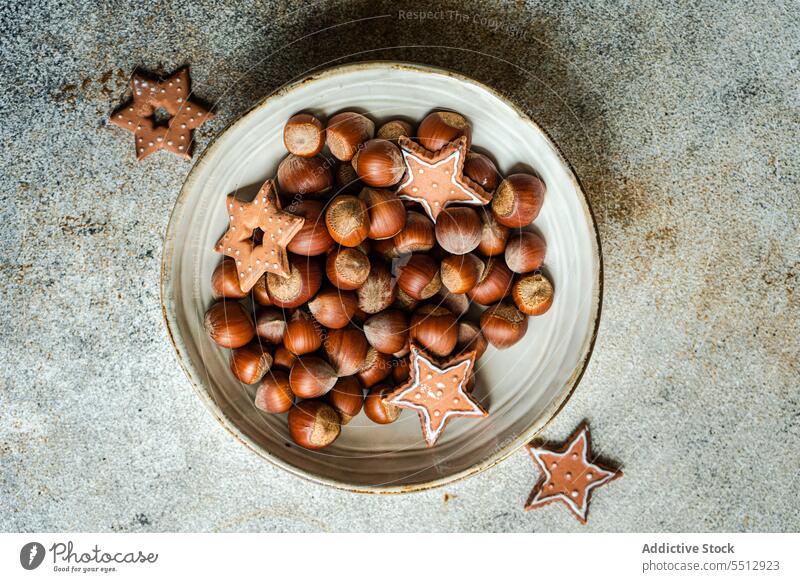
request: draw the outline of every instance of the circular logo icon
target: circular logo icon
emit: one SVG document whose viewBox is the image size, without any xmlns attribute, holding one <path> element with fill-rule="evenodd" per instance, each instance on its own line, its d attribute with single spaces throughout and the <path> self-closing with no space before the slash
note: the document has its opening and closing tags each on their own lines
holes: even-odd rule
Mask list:
<svg viewBox="0 0 800 582">
<path fill-rule="evenodd" d="M 23 568 L 27 570 L 33 570 L 40 566 L 45 557 L 45 549 L 43 545 L 37 542 L 29 542 L 23 546 L 20 552 L 20 562 Z"/>
</svg>

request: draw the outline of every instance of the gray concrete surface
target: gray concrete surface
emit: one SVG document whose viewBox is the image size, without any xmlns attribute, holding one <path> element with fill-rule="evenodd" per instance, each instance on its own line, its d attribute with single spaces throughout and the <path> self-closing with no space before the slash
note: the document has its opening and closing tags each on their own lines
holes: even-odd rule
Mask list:
<svg viewBox="0 0 800 582">
<path fill-rule="evenodd" d="M 349 531 L 799 531 L 800 399 L 798 392 L 798 316 L 800 312 L 800 94 L 798 5 L 779 2 L 597 2 L 536 3 L 232 2 L 95 3 L 83 0 L 0 7 L 0 119 L 0 242 L 0 530 L 161 531 Z M 408 60 L 451 67 L 491 84 L 525 106 L 563 148 L 585 186 L 597 214 L 605 257 L 605 300 L 597 349 L 578 392 L 544 436 L 560 440 L 583 418 L 590 419 L 597 451 L 623 464 L 625 477 L 598 491 L 585 528 L 557 505 L 525 514 L 521 509 L 537 473 L 522 451 L 491 471 L 447 488 L 408 496 L 364 497 L 311 485 L 265 463 L 228 437 L 196 399 L 176 363 L 162 324 L 158 288 L 162 233 L 189 164 L 162 153 L 135 164 L 130 136 L 105 127 L 106 116 L 123 98 L 127 74 L 136 66 L 166 73 L 190 63 L 196 92 L 217 106 L 218 117 L 199 132 L 200 146 L 258 98 L 318 65 L 378 58 Z M 423 9 L 453 10 L 421 20 L 404 13 Z"/>
</svg>

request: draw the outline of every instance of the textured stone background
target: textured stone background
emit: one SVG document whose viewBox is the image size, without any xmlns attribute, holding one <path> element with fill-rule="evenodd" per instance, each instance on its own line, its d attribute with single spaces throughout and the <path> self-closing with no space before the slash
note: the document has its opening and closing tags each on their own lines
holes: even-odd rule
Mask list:
<svg viewBox="0 0 800 582">
<path fill-rule="evenodd" d="M 2 172 L 0 179 L 0 530 L 101 530 L 120 531 L 205 530 L 688 531 L 799 530 L 800 398 L 798 391 L 800 89 L 797 6 L 778 2 L 705 2 L 689 9 L 679 2 L 447 3 L 432 8 L 459 11 L 466 21 L 444 14 L 424 21 L 399 18 L 398 10 L 432 9 L 415 2 L 151 2 L 135 9 L 116 2 L 41 2 L 35 7 L 0 6 L 0 124 Z M 201 406 L 176 363 L 162 324 L 159 302 L 160 250 L 169 212 L 190 164 L 162 154 L 135 164 L 130 135 L 104 127 L 107 114 L 123 99 L 127 75 L 136 66 L 164 73 L 191 63 L 195 92 L 216 105 L 218 118 L 199 132 L 200 146 L 258 98 L 316 67 L 381 57 L 452 67 L 496 87 L 524 106 L 560 144 L 584 183 L 599 220 L 606 266 L 604 312 L 597 347 L 583 383 L 545 437 L 563 439 L 582 417 L 590 419 L 597 451 L 622 463 L 626 476 L 595 494 L 589 525 L 583 528 L 559 506 L 524 514 L 520 509 L 537 475 L 522 451 L 491 471 L 450 487 L 408 496 L 364 497 L 314 486 L 272 467 L 232 440 Z"/>
</svg>

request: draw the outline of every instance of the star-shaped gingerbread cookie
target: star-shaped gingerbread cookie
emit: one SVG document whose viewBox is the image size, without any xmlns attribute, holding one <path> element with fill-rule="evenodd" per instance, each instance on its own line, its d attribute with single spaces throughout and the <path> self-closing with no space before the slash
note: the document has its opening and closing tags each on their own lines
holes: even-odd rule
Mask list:
<svg viewBox="0 0 800 582">
<path fill-rule="evenodd" d="M 401 136 L 398 141 L 406 168 L 405 180 L 399 185 L 397 192 L 400 198 L 420 203 L 434 222 L 442 210 L 451 203 L 459 203 L 473 205 L 487 205 L 491 197 L 481 186 L 464 175 L 463 169 L 467 151 L 467 138 L 463 136 L 435 152 L 429 151 L 405 136 Z"/>
<path fill-rule="evenodd" d="M 182 69 L 171 77 L 161 82 L 136 74 L 131 79 L 132 101 L 117 110 L 111 115 L 110 122 L 134 134 L 136 157 L 141 160 L 159 149 L 164 149 L 187 159 L 191 159 L 193 130 L 212 118 L 213 114 L 208 109 L 189 99 L 190 91 L 190 81 L 188 69 Z M 159 123 L 158 116 L 161 121 L 166 121 L 166 125 Z"/>
<path fill-rule="evenodd" d="M 275 273 L 285 277 L 289 277 L 289 269 L 287 245 L 302 227 L 304 223 L 304 218 L 282 211 L 273 180 L 267 180 L 262 186 L 254 199 L 249 202 L 241 201 L 231 194 L 226 197 L 226 208 L 229 219 L 228 229 L 215 246 L 215 251 L 230 257 L 236 261 L 239 284 L 243 292 L 248 292 L 265 272 Z M 258 228 L 264 233 L 260 243 L 253 240 Z"/>
<path fill-rule="evenodd" d="M 543 474 L 532 491 L 525 506 L 525 510 L 531 510 L 553 502 L 563 502 L 582 524 L 586 523 L 590 498 L 592 490 L 621 476 L 623 472 L 610 470 L 592 462 L 589 428 L 586 423 L 582 423 L 564 446 L 555 450 L 527 445 L 526 448 Z"/>
<path fill-rule="evenodd" d="M 384 402 L 402 408 L 414 409 L 418 413 L 422 427 L 423 435 L 429 447 L 434 445 L 450 419 L 456 417 L 484 417 L 488 413 L 467 393 L 467 386 L 476 358 L 475 351 L 460 355 L 440 365 L 423 352 L 418 346 L 411 344 L 408 381 L 384 398 Z"/>
</svg>

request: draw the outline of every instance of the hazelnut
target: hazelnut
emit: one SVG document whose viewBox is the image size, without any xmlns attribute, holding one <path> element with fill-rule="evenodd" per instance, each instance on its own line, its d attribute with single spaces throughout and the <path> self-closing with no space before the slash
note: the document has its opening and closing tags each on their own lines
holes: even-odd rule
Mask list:
<svg viewBox="0 0 800 582">
<path fill-rule="evenodd" d="M 404 357 L 396 361 L 395 365 L 392 370 L 392 379 L 396 385 L 400 385 L 406 382 L 410 375 L 409 367 L 410 363 L 409 357 Z"/>
<path fill-rule="evenodd" d="M 417 212 L 412 211 L 407 213 L 405 226 L 396 236 L 391 239 L 392 242 L 388 257 L 393 259 L 402 254 L 408 254 L 416 252 L 426 252 L 432 249 L 436 242 L 434 232 L 434 226 L 430 219 L 422 214 Z"/>
<path fill-rule="evenodd" d="M 215 269 L 212 274 L 211 281 L 211 287 L 213 296 L 216 300 L 222 298 L 229 299 L 241 299 L 247 296 L 247 293 L 242 291 L 239 284 L 238 274 L 234 260 L 229 257 L 225 257 Z"/>
<path fill-rule="evenodd" d="M 486 262 L 480 279 L 476 286 L 471 289 L 467 294 L 472 300 L 482 305 L 490 305 L 500 301 L 510 293 L 513 277 L 512 273 L 505 264 L 503 260 L 496 258 L 489 258 Z"/>
<path fill-rule="evenodd" d="M 332 238 L 341 245 L 349 247 L 357 246 L 366 239 L 370 229 L 369 216 L 366 204 L 357 197 L 348 195 L 339 195 L 331 201 L 325 213 L 325 223 Z"/>
<path fill-rule="evenodd" d="M 488 346 L 488 342 L 482 333 L 479 326 L 470 321 L 461 321 L 458 325 L 458 337 L 456 346 L 456 350 L 460 353 L 466 353 L 472 351 L 476 353 L 475 359 L 478 360 L 485 352 Z"/>
<path fill-rule="evenodd" d="M 250 342 L 255 335 L 255 329 L 249 314 L 241 304 L 231 301 L 221 301 L 214 304 L 206 313 L 204 317 L 204 328 L 212 340 L 223 348 L 239 348 Z"/>
<path fill-rule="evenodd" d="M 491 193 L 496 189 L 499 181 L 499 173 L 493 161 L 488 157 L 482 154 L 474 152 L 469 152 L 466 158 L 464 166 L 464 172 L 468 177 L 479 185 L 487 192 Z"/>
<path fill-rule="evenodd" d="M 400 255 L 395 251 L 394 242 L 395 237 L 388 239 L 384 239 L 371 241 L 371 244 L 373 252 L 387 259 L 393 259 L 398 257 Z"/>
<path fill-rule="evenodd" d="M 401 268 L 397 283 L 400 288 L 411 297 L 418 300 L 424 300 L 429 298 L 436 294 L 441 287 L 441 282 L 439 266 L 435 260 L 428 255 L 416 254 L 411 256 L 407 263 Z"/>
<path fill-rule="evenodd" d="M 352 165 L 359 177 L 366 185 L 378 188 L 385 188 L 398 183 L 405 173 L 405 164 L 400 150 L 397 145 L 384 139 L 373 139 L 364 143 L 352 159 Z"/>
<path fill-rule="evenodd" d="M 317 325 L 305 311 L 297 310 L 292 315 L 286 326 L 283 343 L 287 350 L 296 355 L 301 355 L 311 353 L 319 349 L 322 344 L 322 337 Z"/>
<path fill-rule="evenodd" d="M 259 381 L 270 368 L 272 364 L 272 357 L 269 352 L 265 350 L 266 346 L 256 342 L 252 342 L 240 348 L 232 350 L 230 360 L 230 366 L 233 373 L 240 381 L 246 384 L 253 384 Z"/>
<path fill-rule="evenodd" d="M 339 413 L 342 425 L 346 425 L 354 417 L 360 412 L 363 406 L 364 396 L 362 387 L 358 379 L 353 376 L 340 378 L 332 389 L 325 397 L 326 402 Z"/>
<path fill-rule="evenodd" d="M 547 277 L 538 272 L 535 272 L 524 276 L 516 281 L 512 289 L 512 294 L 514 302 L 519 310 L 527 315 L 536 316 L 545 313 L 552 306 L 554 292 L 552 284 Z"/>
<path fill-rule="evenodd" d="M 482 332 L 488 342 L 498 349 L 504 349 L 513 345 L 523 338 L 528 329 L 528 318 L 513 305 L 509 303 L 499 303 L 490 307 L 481 315 L 480 322 Z"/>
<path fill-rule="evenodd" d="M 305 158 L 309 158 L 315 156 L 320 153 L 325 144 L 325 132 L 321 121 L 312 115 L 305 113 L 302 113 L 291 116 L 284 127 L 283 138 L 286 149 L 291 153 Z"/>
<path fill-rule="evenodd" d="M 339 247 L 328 254 L 326 261 L 326 274 L 329 281 L 338 288 L 344 290 L 354 290 L 363 285 L 369 275 L 370 269 L 370 261 L 366 254 L 356 248 L 344 247 Z"/>
<path fill-rule="evenodd" d="M 511 236 L 505 250 L 505 260 L 507 265 L 511 271 L 522 274 L 531 272 L 541 268 L 544 261 L 546 250 L 546 242 L 538 235 L 531 232 L 521 232 L 521 233 Z"/>
<path fill-rule="evenodd" d="M 361 310 L 368 314 L 374 314 L 387 308 L 394 302 L 397 288 L 393 281 L 391 272 L 383 262 L 376 260 L 372 260 L 369 274 L 365 282 L 356 291 L 358 298 L 358 305 Z"/>
<path fill-rule="evenodd" d="M 487 257 L 499 255 L 504 252 L 509 237 L 510 231 L 508 227 L 500 224 L 495 218 L 493 213 L 483 209 L 481 214 L 482 226 L 481 239 L 477 249 L 479 253 Z"/>
<path fill-rule="evenodd" d="M 451 255 L 444 258 L 441 263 L 440 272 L 442 283 L 451 293 L 458 294 L 463 294 L 469 291 L 476 286 L 483 272 L 484 266 L 483 262 L 473 254 L 469 253 L 461 255 Z"/>
<path fill-rule="evenodd" d="M 421 145 L 428 150 L 436 151 L 463 135 L 468 137 L 468 146 L 471 139 L 471 127 L 465 118 L 458 113 L 447 111 L 436 111 L 425 117 L 418 127 L 417 135 Z"/>
<path fill-rule="evenodd" d="M 335 173 L 335 182 L 338 189 L 337 194 L 351 194 L 360 190 L 360 182 L 357 174 L 351 163 L 342 163 L 337 169 Z"/>
<path fill-rule="evenodd" d="M 407 337 L 405 342 L 400 350 L 397 351 L 392 354 L 395 358 L 404 358 L 410 354 L 410 339 Z"/>
<path fill-rule="evenodd" d="M 293 354 L 281 343 L 276 349 L 273 356 L 273 366 L 278 366 L 290 370 L 298 358 Z"/>
<path fill-rule="evenodd" d="M 336 382 L 336 374 L 332 367 L 324 360 L 315 356 L 302 356 L 295 361 L 291 369 L 289 377 L 292 392 L 300 398 L 305 399 L 322 396 L 328 392 Z"/>
<path fill-rule="evenodd" d="M 356 374 L 364 365 L 369 347 L 365 334 L 360 329 L 351 326 L 344 328 L 330 331 L 323 343 L 323 351 L 339 377 Z"/>
<path fill-rule="evenodd" d="M 374 123 L 363 115 L 353 112 L 342 112 L 331 117 L 327 124 L 326 141 L 331 153 L 338 159 L 342 161 L 350 161 L 355 154 L 360 144 L 372 138 L 374 134 Z"/>
<path fill-rule="evenodd" d="M 299 445 L 308 449 L 320 449 L 330 445 L 339 435 L 341 430 L 339 414 L 331 406 L 320 400 L 306 400 L 299 403 L 290 410 L 288 416 L 288 427 L 293 440 Z"/>
<path fill-rule="evenodd" d="M 439 215 L 435 227 L 436 240 L 443 249 L 452 254 L 460 255 L 468 253 L 477 248 L 481 240 L 482 226 L 479 214 L 473 208 L 459 207 L 447 207 Z"/>
<path fill-rule="evenodd" d="M 389 424 L 395 421 L 401 413 L 401 409 L 394 405 L 388 403 L 383 399 L 392 392 L 393 388 L 384 384 L 376 386 L 369 391 L 364 403 L 364 411 L 367 417 L 374 422 L 380 424 Z"/>
<path fill-rule="evenodd" d="M 458 316 L 464 315 L 468 312 L 470 305 L 470 300 L 466 294 L 456 294 L 451 292 L 445 287 L 443 287 L 434 299 L 433 301 L 449 310 Z"/>
<path fill-rule="evenodd" d="M 258 409 L 268 413 L 282 413 L 288 411 L 291 407 L 294 400 L 294 396 L 289 386 L 289 376 L 285 371 L 277 370 L 272 370 L 262 379 L 255 394 L 254 403 Z"/>
<path fill-rule="evenodd" d="M 257 335 L 273 345 L 282 344 L 287 325 L 282 310 L 271 307 L 259 309 L 256 315 L 255 328 Z"/>
<path fill-rule="evenodd" d="M 491 204 L 492 210 L 499 223 L 511 228 L 522 228 L 529 225 L 538 215 L 543 203 L 546 186 L 539 178 L 530 174 L 519 173 L 508 176 L 500 184 L 494 194 Z"/>
<path fill-rule="evenodd" d="M 406 226 L 406 211 L 400 199 L 392 191 L 369 188 L 364 188 L 359 196 L 365 203 L 368 209 L 370 229 L 368 235 L 369 239 L 390 239 L 399 233 Z"/>
<path fill-rule="evenodd" d="M 387 354 L 393 354 L 402 351 L 407 344 L 409 332 L 407 315 L 398 309 L 389 309 L 371 316 L 364 324 L 364 332 L 370 345 L 380 352 Z"/>
<path fill-rule="evenodd" d="M 394 119 L 386 123 L 379 128 L 377 132 L 377 137 L 383 139 L 395 142 L 401 136 L 412 137 L 414 133 L 414 130 L 412 125 L 406 121 L 398 119 Z"/>
<path fill-rule="evenodd" d="M 301 196 L 328 192 L 333 187 L 333 176 L 328 162 L 320 156 L 308 158 L 290 154 L 278 164 L 277 177 L 281 192 L 285 194 L 296 194 Z"/>
<path fill-rule="evenodd" d="M 292 308 L 300 306 L 316 294 L 322 284 L 322 274 L 320 266 L 316 259 L 296 256 L 289 256 L 290 274 L 286 277 L 272 273 L 267 273 L 267 287 L 274 305 L 284 308 Z"/>
<path fill-rule="evenodd" d="M 412 312 L 418 307 L 420 302 L 407 294 L 402 289 L 398 288 L 397 291 L 397 296 L 393 306 L 406 312 Z"/>
<path fill-rule="evenodd" d="M 330 329 L 339 329 L 346 326 L 354 315 L 357 308 L 358 301 L 356 296 L 353 292 L 343 291 L 334 287 L 328 287 L 321 290 L 312 301 L 309 302 L 308 307 L 315 319 L 324 326 Z"/>
<path fill-rule="evenodd" d="M 450 311 L 442 307 L 434 305 L 422 305 L 411 317 L 410 333 L 411 339 L 419 344 L 432 354 L 441 357 L 446 357 L 454 350 L 458 337 L 457 319 Z"/>
<path fill-rule="evenodd" d="M 268 292 L 266 285 L 266 273 L 258 279 L 251 290 L 252 295 L 257 304 L 264 306 L 272 306 L 273 304 Z"/>
<path fill-rule="evenodd" d="M 314 200 L 300 200 L 292 203 L 286 210 L 292 214 L 303 217 L 305 220 L 301 228 L 289 242 L 286 248 L 292 253 L 304 256 L 316 256 L 324 253 L 333 247 L 335 243 L 328 231 L 323 218 L 323 206 L 321 202 Z"/>
<path fill-rule="evenodd" d="M 379 352 L 375 348 L 369 347 L 364 363 L 357 375 L 362 384 L 366 388 L 370 388 L 385 379 L 391 374 L 392 368 L 392 361 L 390 356 Z"/>
</svg>

